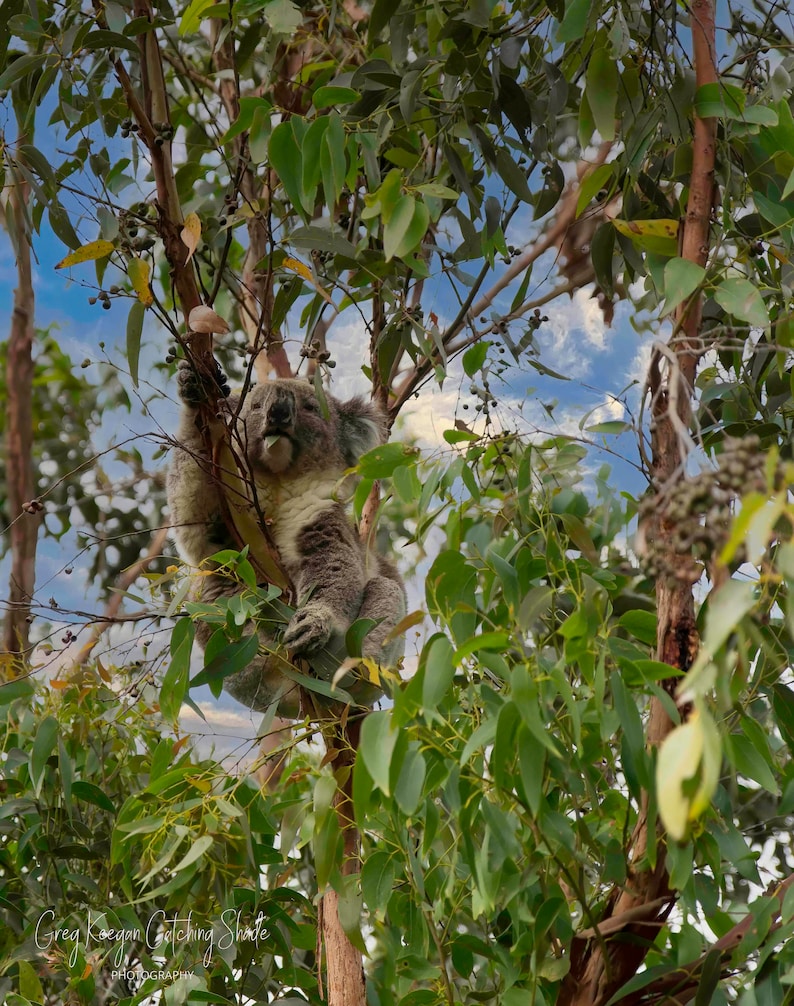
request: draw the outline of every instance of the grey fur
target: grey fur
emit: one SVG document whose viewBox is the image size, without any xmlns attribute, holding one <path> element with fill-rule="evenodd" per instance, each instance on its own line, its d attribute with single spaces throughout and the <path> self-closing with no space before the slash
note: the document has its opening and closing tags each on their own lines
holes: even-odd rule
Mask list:
<svg viewBox="0 0 794 1006">
<path fill-rule="evenodd" d="M 392 667 L 402 654 L 402 641 L 382 642 L 405 612 L 404 585 L 390 561 L 364 548 L 342 501 L 352 488 L 342 478 L 344 470 L 356 464 L 362 454 L 386 440 L 386 421 L 377 406 L 358 397 L 343 403 L 328 395 L 321 404 L 307 381 L 280 379 L 251 387 L 241 402 L 237 395 L 226 400 L 217 423 L 233 423 L 231 438 L 237 454 L 243 456 L 255 485 L 258 507 L 267 518 L 281 561 L 295 588 L 299 605 L 283 636 L 282 647 L 307 658 L 325 646 L 338 650 L 345 632 L 357 618 L 371 618 L 379 622 L 364 639 L 362 653 Z M 172 524 L 179 552 L 186 561 L 196 566 L 219 549 L 237 547 L 224 522 L 220 488 L 212 476 L 202 437 L 196 423 L 201 389 L 192 370 L 184 365 L 178 375 L 183 407 L 174 456 L 168 473 L 167 490 Z M 225 688 L 233 697 L 252 709 L 264 710 L 277 701 L 282 715 L 295 717 L 299 713 L 298 688 L 281 670 L 286 656 L 261 652 L 245 669 L 224 679 Z M 198 579 L 193 598 L 209 602 L 240 589 L 227 577 L 211 574 Z M 372 703 L 374 688 L 365 682 L 344 683 L 358 701 Z M 215 627 L 199 622 L 196 635 L 203 648 Z M 261 643 L 272 648 L 274 644 L 260 633 Z"/>
</svg>

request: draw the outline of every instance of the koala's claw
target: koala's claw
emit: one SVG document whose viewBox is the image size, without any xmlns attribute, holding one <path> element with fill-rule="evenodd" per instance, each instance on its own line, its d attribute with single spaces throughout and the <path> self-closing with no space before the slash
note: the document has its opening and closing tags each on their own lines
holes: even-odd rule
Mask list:
<svg viewBox="0 0 794 1006">
<path fill-rule="evenodd" d="M 192 364 L 188 361 L 180 361 L 177 373 L 177 380 L 179 395 L 186 404 L 196 406 L 218 396 L 218 392 L 224 398 L 230 396 L 230 388 L 226 377 L 217 361 L 213 361 L 215 369 L 215 373 L 211 375 L 199 374 Z"/>
<path fill-rule="evenodd" d="M 333 627 L 331 614 L 324 605 L 309 603 L 294 614 L 284 634 L 282 642 L 285 647 L 298 653 L 304 653 L 317 650 L 326 644 L 332 635 Z"/>
</svg>

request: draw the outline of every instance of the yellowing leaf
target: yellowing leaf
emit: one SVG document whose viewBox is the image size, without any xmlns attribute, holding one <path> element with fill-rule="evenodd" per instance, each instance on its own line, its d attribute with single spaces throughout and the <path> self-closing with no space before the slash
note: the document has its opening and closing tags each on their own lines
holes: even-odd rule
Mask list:
<svg viewBox="0 0 794 1006">
<path fill-rule="evenodd" d="M 201 236 L 201 222 L 198 216 L 195 212 L 191 212 L 186 216 L 183 228 L 180 235 L 181 239 L 188 249 L 188 255 L 186 259 L 186 264 L 190 261 L 198 246 Z"/>
<path fill-rule="evenodd" d="M 312 284 L 315 282 L 311 271 L 307 265 L 292 257 L 286 257 L 282 263 L 284 267 L 288 268 L 297 273 Z"/>
<path fill-rule="evenodd" d="M 641 248 L 647 251 L 663 255 L 674 256 L 678 255 L 678 239 L 679 221 L 675 219 L 624 220 L 614 219 L 612 223 L 618 232 L 629 238 Z"/>
<path fill-rule="evenodd" d="M 687 722 L 677 727 L 667 736 L 659 749 L 656 772 L 657 800 L 661 819 L 670 837 L 677 841 L 685 840 L 691 822 L 697 819 L 708 808 L 719 780 L 721 753 L 719 737 L 716 726 L 705 709 L 696 709 Z"/>
<path fill-rule="evenodd" d="M 149 286 L 150 267 L 147 261 L 140 258 L 133 258 L 128 261 L 127 271 L 133 288 L 137 295 L 140 302 L 147 307 L 153 303 L 154 298 Z"/>
<path fill-rule="evenodd" d="M 100 259 L 106 257 L 113 251 L 115 246 L 112 242 L 105 240 L 97 240 L 83 245 L 74 251 L 70 253 L 60 262 L 54 267 L 57 269 L 65 268 L 86 262 Z"/>
<path fill-rule="evenodd" d="M 297 273 L 311 284 L 315 289 L 331 307 L 335 306 L 329 294 L 319 283 L 308 266 L 293 257 L 288 257 L 283 260 L 282 266 Z"/>
</svg>

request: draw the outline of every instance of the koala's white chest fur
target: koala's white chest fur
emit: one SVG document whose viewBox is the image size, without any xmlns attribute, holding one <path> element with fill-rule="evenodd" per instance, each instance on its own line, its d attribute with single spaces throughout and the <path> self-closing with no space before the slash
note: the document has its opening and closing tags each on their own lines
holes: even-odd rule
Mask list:
<svg viewBox="0 0 794 1006">
<path fill-rule="evenodd" d="M 275 543 L 283 562 L 289 569 L 302 561 L 298 546 L 298 539 L 302 530 L 315 522 L 319 515 L 343 499 L 344 480 L 340 480 L 338 468 L 330 471 L 313 471 L 297 476 L 282 477 L 270 474 L 256 478 L 255 487 L 258 507 L 267 521 Z"/>
</svg>

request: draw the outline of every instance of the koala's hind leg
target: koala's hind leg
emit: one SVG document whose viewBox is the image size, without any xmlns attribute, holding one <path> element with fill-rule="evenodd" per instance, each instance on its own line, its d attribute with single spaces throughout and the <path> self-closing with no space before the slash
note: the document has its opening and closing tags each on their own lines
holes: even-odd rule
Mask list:
<svg viewBox="0 0 794 1006">
<path fill-rule="evenodd" d="M 371 578 L 366 584 L 358 618 L 369 618 L 380 621 L 365 637 L 362 648 L 362 655 L 373 659 L 385 666 L 394 666 L 404 653 L 404 642 L 401 636 L 384 644 L 386 638 L 406 613 L 406 603 L 404 590 L 396 580 L 384 575 L 379 575 Z"/>
</svg>

